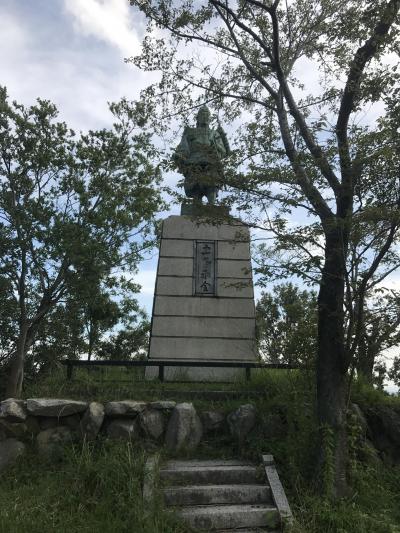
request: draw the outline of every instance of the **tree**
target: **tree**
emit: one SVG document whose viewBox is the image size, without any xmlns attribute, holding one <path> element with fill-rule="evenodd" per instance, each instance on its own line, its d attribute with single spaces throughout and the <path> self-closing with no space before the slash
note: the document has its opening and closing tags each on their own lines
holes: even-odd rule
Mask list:
<svg viewBox="0 0 400 533">
<path fill-rule="evenodd" d="M 398 230 L 398 146 L 395 133 L 399 122 L 399 110 L 396 68 L 384 62 L 384 52 L 399 51 L 398 15 L 400 0 L 377 1 L 301 0 L 283 4 L 280 0 L 213 0 L 198 2 L 151 1 L 131 0 L 149 19 L 149 30 L 143 44 L 143 54 L 133 60 L 140 68 L 162 71 L 161 82 L 143 92 L 143 105 L 147 112 L 155 114 L 156 105 L 161 105 L 156 126 L 161 127 L 165 125 L 159 117 L 182 113 L 206 100 L 217 109 L 224 109 L 226 118 L 250 117 L 239 133 L 239 149 L 231 161 L 244 172 L 231 171 L 228 182 L 239 190 L 237 198 L 243 207 L 254 204 L 254 197 L 262 204 L 278 203 L 283 213 L 304 209 L 319 226 L 321 234 L 322 271 L 319 277 L 317 367 L 317 413 L 322 436 L 318 461 L 320 473 L 332 472 L 333 476 L 324 485 L 334 497 L 346 493 L 346 475 L 347 453 L 345 423 L 348 370 L 351 362 L 345 342 L 346 267 L 353 224 L 356 219 L 381 226 L 381 235 L 359 292 L 365 295 L 365 286 L 389 250 Z M 360 127 L 354 120 L 355 114 L 376 101 L 384 101 L 385 111 L 377 125 Z M 300 64 L 305 69 L 312 64 L 320 71 L 320 90 L 307 93 L 298 79 Z M 396 178 L 396 187 L 372 208 L 362 196 L 367 191 L 388 192 L 386 179 Z M 379 178 L 370 183 L 370 168 L 378 160 L 380 167 Z M 183 45 L 193 45 L 200 44 L 189 56 L 182 53 Z M 170 32 L 170 41 L 158 33 L 151 34 L 154 28 L 161 28 Z M 329 439 L 332 450 L 326 450 L 323 436 L 326 432 L 333 437 Z M 356 308 L 358 316 L 363 312 L 363 298 L 358 298 Z M 383 148 L 378 141 L 380 137 L 388 141 Z M 377 143 L 380 153 L 374 154 Z M 282 216 L 274 222 L 281 224 Z"/>
<path fill-rule="evenodd" d="M 301 291 L 290 282 L 274 286 L 272 293 L 263 292 L 256 306 L 257 337 L 259 352 L 263 358 L 272 363 L 283 363 L 314 366 L 315 362 L 317 330 L 317 303 L 316 294 L 306 290 Z"/>
<path fill-rule="evenodd" d="M 395 357 L 393 366 L 389 373 L 390 380 L 391 379 L 392 379 L 396 386 L 400 388 L 400 357 L 396 356 L 398 357 Z"/>
<path fill-rule="evenodd" d="M 385 373 L 385 366 L 379 359 L 383 352 L 398 345 L 400 341 L 400 297 L 399 293 L 394 291 L 386 292 L 380 290 L 373 301 L 366 308 L 363 314 L 363 323 L 354 365 L 358 376 L 368 383 L 372 384 L 376 380 L 374 376 L 374 370 L 379 370 L 378 385 L 382 381 L 381 376 L 383 370 L 383 378 Z"/>
<path fill-rule="evenodd" d="M 109 338 L 101 342 L 97 354 L 98 358 L 106 358 L 110 360 L 127 360 L 135 358 L 143 358 L 147 354 L 150 329 L 150 322 L 143 316 L 141 321 L 130 325 L 130 326 L 120 330 Z"/>
<path fill-rule="evenodd" d="M 46 316 L 70 294 L 85 294 L 86 298 L 100 295 L 99 288 L 105 285 L 111 289 L 119 284 L 125 270 L 134 273 L 142 252 L 150 243 L 149 238 L 154 214 L 161 206 L 158 173 L 150 161 L 155 155 L 150 136 L 141 132 L 136 125 L 142 120 L 139 109 L 134 111 L 124 100 L 109 107 L 116 121 L 112 130 L 105 129 L 78 136 L 62 122 L 57 122 L 57 108 L 49 102 L 39 99 L 36 105 L 28 107 L 15 103 L 10 104 L 4 87 L 0 92 L 0 278 L 8 308 L 12 311 L 7 324 L 9 335 L 5 349 L 9 370 L 7 396 L 18 396 L 21 392 L 25 359 Z"/>
</svg>

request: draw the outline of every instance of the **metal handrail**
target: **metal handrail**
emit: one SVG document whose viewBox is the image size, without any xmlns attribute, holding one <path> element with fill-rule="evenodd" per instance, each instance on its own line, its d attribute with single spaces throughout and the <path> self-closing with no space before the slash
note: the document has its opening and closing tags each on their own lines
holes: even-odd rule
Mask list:
<svg viewBox="0 0 400 533">
<path fill-rule="evenodd" d="M 278 369 L 299 369 L 300 365 L 293 365 L 282 363 L 275 364 L 271 363 L 240 362 L 212 361 L 197 361 L 157 360 L 126 360 L 122 361 L 116 360 L 107 361 L 101 360 L 75 360 L 67 359 L 60 362 L 67 367 L 67 379 L 72 379 L 74 367 L 107 366 L 141 367 L 154 366 L 159 366 L 159 381 L 164 382 L 164 367 L 194 367 L 217 368 L 242 368 L 246 369 L 246 379 L 250 380 L 250 373 L 252 368 Z"/>
</svg>

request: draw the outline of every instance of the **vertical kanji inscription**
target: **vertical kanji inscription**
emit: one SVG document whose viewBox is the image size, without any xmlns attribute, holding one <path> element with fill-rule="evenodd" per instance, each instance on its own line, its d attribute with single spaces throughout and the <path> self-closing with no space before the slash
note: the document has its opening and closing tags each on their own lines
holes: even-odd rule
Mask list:
<svg viewBox="0 0 400 533">
<path fill-rule="evenodd" d="M 212 296 L 216 296 L 216 283 L 215 260 L 215 241 L 195 241 L 195 285 L 194 289 L 195 295 Z"/>
</svg>

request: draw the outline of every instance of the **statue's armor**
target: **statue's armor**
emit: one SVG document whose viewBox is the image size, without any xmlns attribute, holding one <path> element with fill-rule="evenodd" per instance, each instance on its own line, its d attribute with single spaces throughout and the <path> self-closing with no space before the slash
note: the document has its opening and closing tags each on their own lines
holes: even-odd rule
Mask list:
<svg viewBox="0 0 400 533">
<path fill-rule="evenodd" d="M 176 150 L 174 155 L 174 159 L 178 169 L 185 177 L 184 186 L 186 196 L 195 198 L 201 201 L 202 196 L 207 196 L 209 203 L 214 203 L 217 194 L 218 188 L 220 188 L 223 175 L 222 158 L 228 154 L 229 148 L 226 138 L 222 138 L 220 127 L 218 130 L 211 129 L 206 125 L 185 128 L 181 141 Z"/>
</svg>

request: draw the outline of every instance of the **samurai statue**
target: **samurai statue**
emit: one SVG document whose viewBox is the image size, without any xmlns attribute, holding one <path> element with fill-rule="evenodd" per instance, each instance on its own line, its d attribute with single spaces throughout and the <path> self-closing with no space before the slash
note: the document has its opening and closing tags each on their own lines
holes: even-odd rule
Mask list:
<svg viewBox="0 0 400 533">
<path fill-rule="evenodd" d="M 206 196 L 209 204 L 214 205 L 223 181 L 223 159 L 230 153 L 230 149 L 226 134 L 220 125 L 215 129 L 210 128 L 210 112 L 207 106 L 203 106 L 198 110 L 196 127 L 185 127 L 181 140 L 175 151 L 173 159 L 179 172 L 185 177 L 184 188 L 186 196 L 193 199 L 197 202 L 202 203 L 202 197 Z"/>
</svg>

